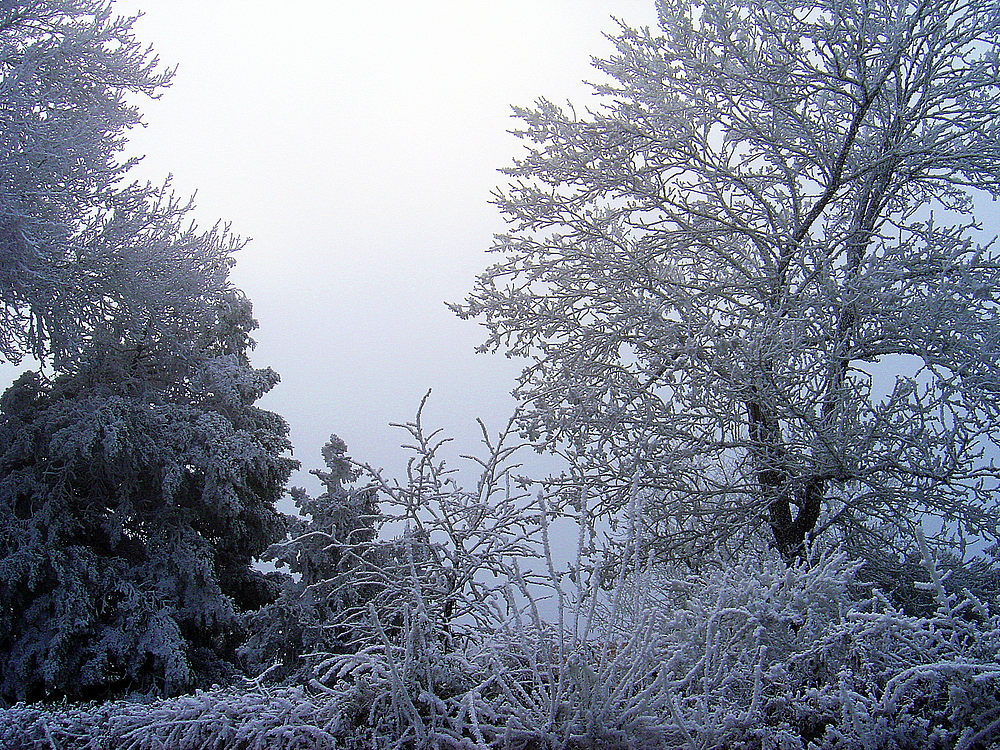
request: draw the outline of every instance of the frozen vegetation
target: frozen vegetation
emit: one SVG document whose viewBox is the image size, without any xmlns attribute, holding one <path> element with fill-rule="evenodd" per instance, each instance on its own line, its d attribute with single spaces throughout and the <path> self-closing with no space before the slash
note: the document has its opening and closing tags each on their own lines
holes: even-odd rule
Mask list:
<svg viewBox="0 0 1000 750">
<path fill-rule="evenodd" d="M 647 503 L 656 499 L 633 482 L 630 502 L 612 530 L 599 531 L 584 502 L 566 503 L 562 491 L 516 492 L 514 453 L 499 440 L 481 461 L 482 479 L 473 492 L 457 489 L 438 454 L 444 441 L 423 431 L 419 421 L 408 425 L 412 442 L 411 474 L 405 483 L 387 483 L 369 468 L 363 485 L 383 490 L 382 512 L 373 516 L 368 494 L 348 486 L 361 467 L 349 467 L 342 443 L 333 439 L 327 449 L 327 492 L 316 501 L 297 495 L 313 513 L 300 532 L 270 552 L 304 573 L 274 604 L 256 615 L 251 645 L 261 676 L 173 698 L 140 697 L 103 703 L 17 704 L 1 714 L 0 742 L 4 747 L 113 748 L 276 748 L 509 747 L 986 748 L 1000 738 L 1000 619 L 996 611 L 996 572 L 980 567 L 957 589 L 920 534 L 916 539 L 917 564 L 906 602 L 926 597 L 911 613 L 857 576 L 862 564 L 821 543 L 803 560 L 787 561 L 751 531 L 695 561 L 659 563 L 645 533 Z M 550 532 L 556 519 L 577 531 L 580 545 L 567 560 L 552 555 Z M 411 522 L 402 538 L 372 532 L 400 518 Z M 328 578 L 304 572 L 321 549 Z M 971 580 L 991 591 L 991 602 L 970 593 Z M 288 654 L 289 643 L 311 651 Z"/>
<path fill-rule="evenodd" d="M 423 406 L 403 429 L 408 470 L 401 480 L 354 459 L 335 435 L 323 450 L 322 493 L 290 490 L 300 514 L 287 518 L 275 510 L 293 467 L 283 418 L 254 406 L 278 375 L 251 367 L 253 311 L 227 275 L 240 241 L 220 226 L 204 232 L 188 222 L 190 205 L 163 188 L 128 184 L 122 145 L 139 112 L 128 102 L 157 94 L 170 78 L 106 0 L 0 1 L 0 354 L 13 363 L 30 354 L 46 365 L 21 376 L 0 399 L 0 746 L 7 748 L 524 748 L 983 749 L 1000 745 L 1000 647 L 998 254 L 973 215 L 975 193 L 1000 195 L 1000 5 L 952 0 L 770 2 L 658 0 L 659 30 L 620 28 L 613 57 L 597 63 L 603 107 L 584 114 L 543 101 L 517 110 L 527 147 L 495 199 L 510 225 L 494 247 L 500 257 L 455 312 L 485 323 L 487 348 L 528 358 L 508 427 L 469 452 L 479 480 L 463 488 L 444 456 L 448 440 L 423 424 Z M 551 476 L 522 476 L 525 451 L 544 451 L 563 467 Z M 899 356 L 916 365 L 905 373 L 885 370 Z"/>
<path fill-rule="evenodd" d="M 587 517 L 569 513 L 582 534 L 575 559 L 559 562 L 548 555 L 546 495 L 509 497 L 507 476 L 500 473 L 469 494 L 439 483 L 444 468 L 425 453 L 418 455 L 420 470 L 386 507 L 404 516 L 421 513 L 420 532 L 389 542 L 372 539 L 354 544 L 332 536 L 328 542 L 355 559 L 351 576 L 326 580 L 325 595 L 356 602 L 325 622 L 335 653 L 313 653 L 309 670 L 281 685 L 259 678 L 169 699 L 146 698 L 103 703 L 18 705 L 4 711 L 0 731 L 3 747 L 214 748 L 564 747 L 989 748 L 1000 734 L 1000 623 L 995 604 L 952 589 L 929 548 L 920 541 L 920 580 L 913 582 L 932 602 L 925 614 L 909 614 L 856 576 L 860 564 L 831 549 L 815 548 L 808 561 L 789 564 L 751 535 L 690 565 L 655 563 L 641 535 L 644 507 L 638 491 L 612 544 L 593 546 Z M 302 607 L 300 626 L 322 624 Z M 342 644 L 342 623 L 351 623 L 351 641 Z M 542 607 L 555 613 L 547 622 L 538 615 Z M 367 585 L 367 602 L 355 600 Z"/>
</svg>

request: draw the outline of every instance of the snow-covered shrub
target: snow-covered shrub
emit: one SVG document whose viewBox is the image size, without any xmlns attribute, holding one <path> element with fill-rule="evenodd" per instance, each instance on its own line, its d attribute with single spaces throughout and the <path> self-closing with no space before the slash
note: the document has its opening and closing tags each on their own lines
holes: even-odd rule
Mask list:
<svg viewBox="0 0 1000 750">
<path fill-rule="evenodd" d="M 25 750 L 42 747 L 72 750 L 153 750 L 190 748 L 202 750 L 328 750 L 347 746 L 342 707 L 326 693 L 300 686 L 266 689 L 243 686 L 209 691 L 198 691 L 192 695 L 154 701 L 126 700 L 92 704 L 33 706 L 18 705 L 0 712 L 0 746 L 8 750 Z"/>
<path fill-rule="evenodd" d="M 364 466 L 369 490 L 377 492 L 381 534 L 352 555 L 355 565 L 349 580 L 340 579 L 330 595 L 341 596 L 344 588 L 368 587 L 372 597 L 344 608 L 341 624 L 353 633 L 356 647 L 382 642 L 378 627 L 371 621 L 372 606 L 384 631 L 399 638 L 419 599 L 425 618 L 443 640 L 451 641 L 469 636 L 493 616 L 484 610 L 484 603 L 509 577 L 509 561 L 531 559 L 539 555 L 539 544 L 531 537 L 538 527 L 532 501 L 513 472 L 518 468 L 511 460 L 520 447 L 508 445 L 512 438 L 510 427 L 496 439 L 483 428 L 486 458 L 468 456 L 480 469 L 475 488 L 466 491 L 455 482 L 455 472 L 442 457 L 442 449 L 449 441 L 437 431 L 426 432 L 421 422 L 426 396 L 414 422 L 398 426 L 406 431 L 411 452 L 405 482 L 386 478 L 380 470 Z"/>
<path fill-rule="evenodd" d="M 808 563 L 788 564 L 777 552 L 743 548 L 737 556 L 721 555 L 704 563 L 699 573 L 650 565 L 633 573 L 628 607 L 611 609 L 610 629 L 634 633 L 636 622 L 657 621 L 645 665 L 668 703 L 654 719 L 669 747 L 823 748 L 982 747 L 1000 735 L 1000 666 L 997 662 L 1000 620 L 983 601 L 946 593 L 936 561 L 920 539 L 927 588 L 935 594 L 939 609 L 927 617 L 905 615 L 877 591 L 871 597 L 852 598 L 859 563 L 834 550 L 819 551 Z"/>
<path fill-rule="evenodd" d="M 585 484 L 578 476 L 528 492 L 518 488 L 503 441 L 491 443 L 477 491 L 461 491 L 438 454 L 442 440 L 424 434 L 418 417 L 409 427 L 416 448 L 407 483 L 391 483 L 370 472 L 387 517 L 410 521 L 410 528 L 393 539 L 371 539 L 385 565 L 354 568 L 355 584 L 379 581 L 375 595 L 341 611 L 336 624 L 352 630 L 351 649 L 318 655 L 314 679 L 303 685 L 268 689 L 260 683 L 163 701 L 52 707 L 16 706 L 0 714 L 0 745 L 16 748 L 50 744 L 63 748 L 243 747 L 292 748 L 495 748 L 600 749 L 722 748 L 810 750 L 992 747 L 1000 737 L 1000 621 L 993 603 L 952 591 L 934 552 L 917 536 L 924 588 L 937 606 L 927 615 L 906 614 L 876 588 L 865 591 L 857 562 L 836 548 L 814 548 L 806 560 L 791 562 L 753 539 L 703 556 L 696 565 L 656 560 L 645 541 L 640 477 L 632 481 L 632 500 L 616 531 L 589 512 Z M 567 534 L 576 535 L 575 551 L 561 543 Z M 581 494 L 571 503 L 570 486 Z"/>
<path fill-rule="evenodd" d="M 374 747 L 717 748 L 833 748 L 984 747 L 1000 735 L 1000 666 L 997 662 L 1000 621 L 989 603 L 947 591 L 939 563 L 925 544 L 919 548 L 926 588 L 938 607 L 926 616 L 906 615 L 876 589 L 867 593 L 856 576 L 861 565 L 836 549 L 814 549 L 808 560 L 791 563 L 774 550 L 748 542 L 703 557 L 696 566 L 659 562 L 643 555 L 641 494 L 635 488 L 622 535 L 609 534 L 588 512 L 586 495 L 567 503 L 565 487 L 518 496 L 520 525 L 515 527 L 476 506 L 477 495 L 426 477 L 446 473 L 443 462 L 429 462 L 440 443 L 422 440 L 418 422 L 411 425 L 417 454 L 410 486 L 391 488 L 420 533 L 398 538 L 391 599 L 375 599 L 355 615 L 359 642 L 356 653 L 329 656 L 316 675 L 341 700 Z M 577 535 L 577 552 L 568 560 L 555 537 L 571 531 Z M 495 545 L 467 558 L 472 528 Z M 477 508 L 474 526 L 461 524 Z"/>
<path fill-rule="evenodd" d="M 896 606 L 909 614 L 927 616 L 934 612 L 939 605 L 934 593 L 923 588 L 921 583 L 927 580 L 923 556 L 913 541 L 912 533 L 884 530 L 880 532 L 884 538 L 894 539 L 894 544 L 876 544 L 864 533 L 862 524 L 855 523 L 840 530 L 840 544 L 848 554 L 866 562 L 858 571 L 858 580 L 875 586 Z M 961 595 L 966 591 L 978 599 L 1000 605 L 1000 569 L 998 562 L 996 545 L 983 555 L 962 554 L 963 539 L 959 538 L 942 543 L 942 538 L 926 540 L 942 572 L 943 584 L 947 593 Z"/>
</svg>

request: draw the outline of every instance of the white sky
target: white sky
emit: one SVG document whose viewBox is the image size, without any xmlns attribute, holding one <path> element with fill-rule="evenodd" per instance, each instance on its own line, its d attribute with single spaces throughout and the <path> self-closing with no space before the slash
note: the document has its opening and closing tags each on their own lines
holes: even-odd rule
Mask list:
<svg viewBox="0 0 1000 750">
<path fill-rule="evenodd" d="M 602 34 L 616 31 L 613 15 L 634 25 L 654 24 L 653 0 L 284 0 L 117 0 L 119 13 L 145 12 L 136 25 L 138 39 L 153 46 L 166 65 L 180 66 L 173 85 L 160 100 L 142 105 L 147 126 L 132 133 L 133 152 L 146 155 L 136 176 L 159 182 L 170 172 L 180 194 L 196 193 L 202 224 L 222 219 L 253 241 L 240 254 L 234 280 L 251 296 L 260 325 L 255 363 L 278 370 L 283 382 L 261 402 L 289 421 L 296 455 L 306 470 L 320 466 L 319 448 L 333 431 L 345 439 L 354 457 L 399 473 L 406 456 L 397 446 L 404 435 L 387 424 L 410 420 L 425 390 L 434 388 L 426 418 L 456 437 L 455 453 L 474 450 L 477 416 L 499 428 L 514 403 L 508 395 L 520 364 L 472 352 L 483 336 L 479 326 L 453 317 L 443 302 L 462 300 L 489 259 L 485 252 L 503 222 L 487 200 L 520 144 L 508 134 L 511 104 L 529 105 L 538 97 L 586 104 L 591 55 L 605 56 L 612 48 Z M 998 228 L 994 204 L 983 204 L 990 234 Z M 293 481 L 316 487 L 304 470 Z M 13 379 L 8 366 L 0 377 Z"/>
<path fill-rule="evenodd" d="M 387 423 L 409 421 L 426 389 L 433 388 L 427 421 L 457 436 L 456 452 L 470 452 L 477 435 L 476 416 L 497 427 L 507 419 L 518 363 L 472 352 L 483 336 L 479 326 L 452 316 L 443 301 L 461 301 L 489 260 L 484 252 L 503 223 L 488 199 L 520 145 L 509 134 L 511 104 L 528 105 L 541 95 L 555 102 L 585 103 L 589 91 L 580 81 L 595 77 L 589 58 L 612 50 L 603 34 L 617 30 L 612 15 L 639 26 L 656 22 L 652 0 L 352 0 L 169 0 L 118 0 L 119 13 L 145 12 L 135 27 L 139 40 L 153 45 L 164 64 L 180 66 L 173 85 L 159 101 L 143 104 L 147 127 L 132 134 L 133 150 L 146 155 L 138 175 L 159 182 L 170 172 L 179 193 L 196 192 L 201 223 L 223 219 L 253 241 L 240 255 L 234 279 L 250 296 L 260 323 L 255 363 L 278 370 L 283 382 L 261 402 L 290 422 L 296 456 L 307 470 L 322 465 L 318 450 L 332 431 L 344 438 L 353 456 L 397 472 L 403 467 L 402 434 Z M 301 473 L 294 482 L 310 484 Z"/>
</svg>

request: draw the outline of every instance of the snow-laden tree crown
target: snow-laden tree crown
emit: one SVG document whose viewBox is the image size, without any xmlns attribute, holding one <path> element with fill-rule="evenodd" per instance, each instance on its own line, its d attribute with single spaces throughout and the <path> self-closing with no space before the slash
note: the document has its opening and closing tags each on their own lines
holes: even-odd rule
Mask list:
<svg viewBox="0 0 1000 750">
<path fill-rule="evenodd" d="M 168 185 L 161 188 L 127 182 L 132 161 L 123 157 L 128 130 L 141 121 L 137 101 L 158 95 L 170 82 L 172 71 L 162 69 L 152 50 L 134 38 L 131 18 L 117 17 L 109 0 L 12 0 L 0 3 L 0 323 L 0 357 L 16 363 L 27 353 L 41 360 L 76 350 L 114 318 L 119 325 L 123 316 L 155 333 L 170 320 L 197 327 L 199 321 L 211 317 L 215 304 L 228 293 L 232 251 L 241 244 L 220 227 L 204 232 L 190 224 L 189 204 L 172 196 Z"/>
<path fill-rule="evenodd" d="M 492 249 L 502 258 L 482 275 L 458 314 L 481 319 L 490 334 L 483 347 L 529 358 L 516 392 L 532 405 L 520 424 L 529 436 L 565 450 L 613 504 L 635 474 L 662 495 L 662 536 L 685 549 L 708 544 L 744 524 L 770 524 L 776 546 L 794 556 L 808 536 L 830 529 L 867 548 L 927 518 L 943 519 L 948 529 L 996 540 L 998 395 L 1000 388 L 997 249 L 979 234 L 975 198 L 1000 194 L 1000 36 L 1000 6 L 962 0 L 751 2 L 743 0 L 660 0 L 658 30 L 621 28 L 614 56 L 594 63 L 606 81 L 596 86 L 601 106 L 583 113 L 544 101 L 517 111 L 528 151 L 505 171 L 511 182 L 495 196 L 509 226 Z"/>
<path fill-rule="evenodd" d="M 220 226 L 204 232 L 190 222 L 190 204 L 162 189 L 127 183 L 131 162 L 122 158 L 128 128 L 140 122 L 135 100 L 157 95 L 171 77 L 132 35 L 133 18 L 117 17 L 109 0 L 0 0 L 0 357 L 16 362 L 29 353 L 50 367 L 23 374 L 0 399 L 0 702 L 102 696 L 131 691 L 171 693 L 223 681 L 241 671 L 236 651 L 246 636 L 242 615 L 274 599 L 279 591 L 251 563 L 285 532 L 285 519 L 275 508 L 293 466 L 285 421 L 253 404 L 279 380 L 275 372 L 250 366 L 254 320 L 249 302 L 228 279 L 238 241 Z"/>
</svg>

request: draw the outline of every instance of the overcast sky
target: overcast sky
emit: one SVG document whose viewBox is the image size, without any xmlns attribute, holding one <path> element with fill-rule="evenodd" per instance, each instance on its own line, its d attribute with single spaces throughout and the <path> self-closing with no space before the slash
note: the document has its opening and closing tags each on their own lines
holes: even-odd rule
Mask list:
<svg viewBox="0 0 1000 750">
<path fill-rule="evenodd" d="M 509 394 L 520 365 L 504 358 L 473 354 L 483 330 L 450 314 L 443 302 L 462 300 L 489 259 L 485 252 L 502 223 L 488 197 L 520 146 L 506 131 L 514 125 L 509 106 L 537 100 L 587 102 L 591 55 L 606 55 L 612 46 L 602 35 L 617 30 L 612 15 L 637 25 L 654 23 L 653 0 L 422 0 L 285 0 L 118 0 L 119 12 L 145 12 L 135 27 L 141 41 L 152 44 L 165 64 L 179 66 L 174 83 L 159 101 L 144 104 L 146 127 L 132 134 L 133 151 L 146 155 L 138 175 L 158 182 L 171 172 L 179 193 L 197 192 L 198 215 L 203 224 L 222 219 L 253 241 L 240 253 L 234 279 L 250 296 L 260 323 L 255 364 L 277 369 L 283 381 L 262 403 L 290 422 L 296 456 L 306 469 L 320 465 L 319 449 L 332 431 L 344 438 L 353 456 L 397 472 L 403 464 L 399 433 L 387 423 L 410 420 L 425 390 L 433 388 L 427 419 L 457 436 L 458 448 L 467 453 L 476 437 L 475 417 L 499 427 L 514 404 Z"/>
</svg>

